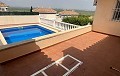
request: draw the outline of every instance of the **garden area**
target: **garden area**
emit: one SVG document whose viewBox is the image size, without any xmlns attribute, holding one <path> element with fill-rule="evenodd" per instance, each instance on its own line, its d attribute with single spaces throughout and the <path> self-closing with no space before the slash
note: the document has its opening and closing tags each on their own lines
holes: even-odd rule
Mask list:
<svg viewBox="0 0 120 76">
<path fill-rule="evenodd" d="M 67 17 L 62 20 L 64 22 L 73 24 L 81 26 L 84 26 L 88 24 L 88 23 L 92 25 L 93 21 L 93 18 L 89 18 L 91 17 L 88 15 L 80 15 L 77 17 Z"/>
</svg>

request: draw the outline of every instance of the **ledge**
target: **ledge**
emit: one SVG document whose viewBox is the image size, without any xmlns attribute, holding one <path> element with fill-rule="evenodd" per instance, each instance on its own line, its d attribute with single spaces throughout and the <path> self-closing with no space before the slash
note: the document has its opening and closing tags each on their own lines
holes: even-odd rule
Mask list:
<svg viewBox="0 0 120 76">
<path fill-rule="evenodd" d="M 0 46 L 0 63 L 2 63 L 9 60 L 25 55 L 36 51 L 40 49 L 41 49 L 54 45 L 67 40 L 72 38 L 86 33 L 91 31 L 92 30 L 92 26 L 90 25 L 86 25 L 88 26 L 83 26 L 78 28 L 66 31 L 59 32 L 52 34 L 50 34 L 48 35 L 35 38 L 34 38 L 30 40 L 25 41 L 17 43 L 10 44 L 2 46 Z"/>
</svg>

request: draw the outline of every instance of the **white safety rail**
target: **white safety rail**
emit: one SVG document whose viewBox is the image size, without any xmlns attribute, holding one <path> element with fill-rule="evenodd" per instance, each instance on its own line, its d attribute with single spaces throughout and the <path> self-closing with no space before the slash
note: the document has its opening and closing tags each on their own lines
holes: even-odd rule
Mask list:
<svg viewBox="0 0 120 76">
<path fill-rule="evenodd" d="M 40 18 L 41 22 L 42 23 L 49 24 L 47 25 L 54 26 L 54 20 L 44 19 L 46 18 Z"/>
<path fill-rule="evenodd" d="M 74 57 L 70 55 L 67 55 L 58 60 L 49 65 L 42 69 L 38 71 L 31 75 L 32 76 L 37 76 L 39 74 L 43 74 L 45 76 L 50 76 L 46 74 L 45 71 L 46 70 L 56 64 L 56 65 L 60 65 L 62 67 L 67 71 L 63 76 L 68 76 L 69 75 L 81 65 L 84 63 Z M 75 66 L 70 69 L 69 69 L 60 63 L 66 58 L 69 57 L 76 61 L 77 62 L 78 62 Z"/>
<path fill-rule="evenodd" d="M 43 23 L 51 26 L 62 30 L 70 30 L 76 28 L 80 27 L 77 25 L 76 25 L 63 22 L 59 22 L 54 20 L 45 19 L 43 18 L 39 18 L 41 19 L 41 23 Z"/>
</svg>

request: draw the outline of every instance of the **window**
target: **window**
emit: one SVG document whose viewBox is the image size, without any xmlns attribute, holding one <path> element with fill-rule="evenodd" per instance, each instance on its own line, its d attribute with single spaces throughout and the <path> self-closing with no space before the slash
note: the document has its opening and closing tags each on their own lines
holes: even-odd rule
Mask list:
<svg viewBox="0 0 120 76">
<path fill-rule="evenodd" d="M 114 10 L 113 19 L 113 21 L 120 21 L 120 0 L 117 0 L 116 6 Z"/>
</svg>

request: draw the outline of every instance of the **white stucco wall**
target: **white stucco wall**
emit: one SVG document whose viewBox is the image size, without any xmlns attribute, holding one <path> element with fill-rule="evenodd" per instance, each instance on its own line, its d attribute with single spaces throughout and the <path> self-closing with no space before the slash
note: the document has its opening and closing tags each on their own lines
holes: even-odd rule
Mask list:
<svg viewBox="0 0 120 76">
<path fill-rule="evenodd" d="M 8 11 L 8 7 L 0 7 L 0 11 L 4 12 Z"/>
<path fill-rule="evenodd" d="M 39 14 L 39 16 L 46 19 L 55 20 L 57 18 L 56 14 Z"/>
<path fill-rule="evenodd" d="M 30 23 L 28 24 L 35 23 L 40 23 L 40 19 L 38 15 L 28 15 L 22 16 L 23 15 L 19 16 L 0 16 L 0 26 L 5 25 L 19 24 L 23 24 Z"/>
</svg>

